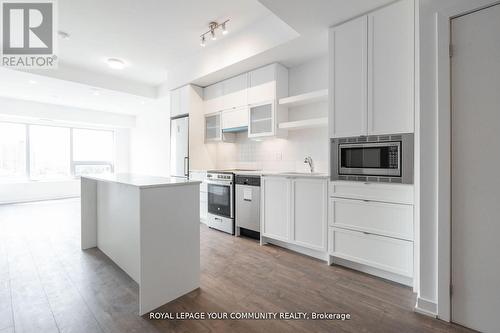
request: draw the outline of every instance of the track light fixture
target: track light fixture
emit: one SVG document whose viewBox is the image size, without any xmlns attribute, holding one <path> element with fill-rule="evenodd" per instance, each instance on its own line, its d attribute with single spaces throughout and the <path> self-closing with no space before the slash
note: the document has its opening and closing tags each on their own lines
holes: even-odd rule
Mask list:
<svg viewBox="0 0 500 333">
<path fill-rule="evenodd" d="M 216 33 L 219 28 L 222 30 L 222 34 L 225 35 L 228 33 L 227 27 L 226 26 L 229 21 L 229 19 L 221 23 L 216 23 L 218 22 L 213 21 L 209 23 L 209 30 L 201 35 L 200 36 L 200 46 L 205 47 L 206 43 L 206 35 L 210 33 L 211 40 L 215 40 L 217 39 L 217 35 Z"/>
</svg>

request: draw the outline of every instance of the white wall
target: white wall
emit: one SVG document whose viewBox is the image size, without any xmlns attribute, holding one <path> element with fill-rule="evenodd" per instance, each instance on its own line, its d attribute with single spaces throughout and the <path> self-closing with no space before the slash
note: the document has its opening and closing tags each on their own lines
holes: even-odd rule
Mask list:
<svg viewBox="0 0 500 333">
<path fill-rule="evenodd" d="M 65 198 L 74 197 L 78 197 L 80 194 L 80 184 L 79 180 L 67 180 L 63 181 L 38 181 L 19 183 L 14 183 L 0 184 L 0 204 L 24 202 L 44 200 Z"/>
<path fill-rule="evenodd" d="M 169 156 L 170 146 L 170 114 L 169 110 L 160 111 L 149 111 L 139 115 L 136 118 L 136 127 L 131 130 L 130 143 L 130 169 L 132 173 L 162 176 L 170 176 Z"/>
<path fill-rule="evenodd" d="M 286 138 L 274 138 L 258 141 L 248 139 L 247 132 L 238 133 L 236 143 L 217 143 L 217 168 L 251 168 L 275 171 L 306 171 L 306 167 L 303 162 L 306 156 L 312 156 L 316 172 L 328 173 L 328 149 L 329 143 L 327 126 L 322 128 L 304 129 L 289 132 Z M 325 56 L 308 62 L 296 67 L 289 69 L 289 94 L 294 95 L 327 88 L 328 84 L 328 58 Z M 313 117 L 327 117 L 328 109 L 327 102 L 289 108 L 289 119 L 293 121 Z"/>
<path fill-rule="evenodd" d="M 429 302 L 430 306 L 434 306 L 435 311 L 442 306 L 438 301 L 438 267 L 449 263 L 439 262 L 438 243 L 438 166 L 438 113 L 437 68 L 436 64 L 437 54 L 436 13 L 445 12 L 452 8 L 469 7 L 480 7 L 495 2 L 491 0 L 420 0 L 420 101 L 421 154 L 420 163 L 421 174 L 420 189 L 420 237 L 421 241 L 420 252 L 420 293 L 419 297 Z M 446 320 L 450 318 L 440 313 L 441 317 Z M 450 300 L 443 299 L 442 303 Z"/>
</svg>

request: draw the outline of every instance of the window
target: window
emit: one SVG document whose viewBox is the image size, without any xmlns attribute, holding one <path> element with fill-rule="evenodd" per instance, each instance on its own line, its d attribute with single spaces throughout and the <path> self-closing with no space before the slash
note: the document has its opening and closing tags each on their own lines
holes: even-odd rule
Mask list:
<svg viewBox="0 0 500 333">
<path fill-rule="evenodd" d="M 113 157 L 114 135 L 112 131 L 81 129 L 73 129 L 73 164 L 75 177 L 88 174 L 105 173 L 111 173 L 113 170 Z"/>
<path fill-rule="evenodd" d="M 71 176 L 70 165 L 70 128 L 47 126 L 29 125 L 29 132 L 30 160 L 30 179 L 37 180 L 67 178 Z"/>
<path fill-rule="evenodd" d="M 0 123 L 0 178 L 3 180 L 13 180 L 25 179 L 26 175 L 26 125 L 22 124 L 6 123 Z"/>
<path fill-rule="evenodd" d="M 94 174 L 112 173 L 114 169 L 114 132 L 110 130 L 102 130 L 26 124 L 0 122 L 0 182 L 13 182 L 25 180 L 42 180 L 65 179 L 75 176 Z"/>
</svg>

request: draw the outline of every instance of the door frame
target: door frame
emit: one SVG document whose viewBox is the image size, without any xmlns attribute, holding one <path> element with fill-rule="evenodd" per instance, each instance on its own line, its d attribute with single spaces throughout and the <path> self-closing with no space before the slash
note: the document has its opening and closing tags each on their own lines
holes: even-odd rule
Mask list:
<svg viewBox="0 0 500 333">
<path fill-rule="evenodd" d="M 438 306 L 437 310 L 439 318 L 446 321 L 451 321 L 451 295 L 450 291 L 451 281 L 451 186 L 451 79 L 451 62 L 449 45 L 451 41 L 451 20 L 458 17 L 499 4 L 499 0 L 470 0 L 465 2 L 435 13 L 435 19 L 437 36 L 436 45 L 436 62 L 437 82 L 436 89 L 438 116 L 438 181 L 437 188 L 438 202 L 437 206 L 438 228 L 438 239 L 437 246 L 438 250 L 437 299 Z"/>
</svg>

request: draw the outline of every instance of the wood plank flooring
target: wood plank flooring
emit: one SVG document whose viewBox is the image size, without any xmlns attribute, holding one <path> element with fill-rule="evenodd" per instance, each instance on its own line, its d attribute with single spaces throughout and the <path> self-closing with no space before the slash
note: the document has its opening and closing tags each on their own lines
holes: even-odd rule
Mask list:
<svg viewBox="0 0 500 333">
<path fill-rule="evenodd" d="M 97 249 L 80 251 L 80 224 L 79 201 L 72 199 L 37 203 L 0 206 L 0 333 L 17 332 L 260 332 L 470 332 L 463 328 L 414 313 L 415 296 L 408 288 L 338 266 L 329 267 L 323 262 L 272 246 L 259 247 L 258 242 L 249 239 L 232 237 L 201 225 L 201 288 L 158 309 L 162 312 L 323 312 L 350 312 L 352 320 L 345 321 L 268 320 L 264 321 L 180 320 L 153 320 L 138 316 L 138 285 Z"/>
</svg>

